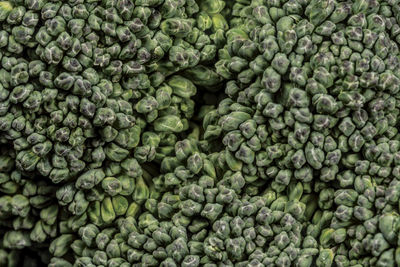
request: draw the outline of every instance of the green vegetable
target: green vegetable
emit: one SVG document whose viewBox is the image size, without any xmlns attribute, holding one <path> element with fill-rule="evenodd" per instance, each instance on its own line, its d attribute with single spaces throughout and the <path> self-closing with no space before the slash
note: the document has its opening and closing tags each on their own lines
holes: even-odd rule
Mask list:
<svg viewBox="0 0 400 267">
<path fill-rule="evenodd" d="M 400 9 L 398 0 L 367 1 L 309 0 L 141 0 L 73 1 L 12 0 L 0 2 L 0 266 L 245 266 L 400 266 L 399 234 L 400 168 L 399 102 L 400 78 Z"/>
</svg>

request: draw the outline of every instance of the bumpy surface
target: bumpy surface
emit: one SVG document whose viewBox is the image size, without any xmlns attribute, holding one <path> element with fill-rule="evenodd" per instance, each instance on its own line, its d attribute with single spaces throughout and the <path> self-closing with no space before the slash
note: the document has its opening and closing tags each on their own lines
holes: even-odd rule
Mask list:
<svg viewBox="0 0 400 267">
<path fill-rule="evenodd" d="M 205 266 L 270 266 L 327 267 L 400 266 L 400 135 L 398 131 L 400 107 L 400 0 L 288 0 L 13 0 L 0 2 L 0 266 L 48 266 L 52 267 Z"/>
</svg>

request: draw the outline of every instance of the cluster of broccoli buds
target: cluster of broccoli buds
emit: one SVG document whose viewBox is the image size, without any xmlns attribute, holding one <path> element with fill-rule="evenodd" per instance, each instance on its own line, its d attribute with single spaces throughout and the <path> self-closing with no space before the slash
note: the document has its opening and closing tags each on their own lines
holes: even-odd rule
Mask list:
<svg viewBox="0 0 400 267">
<path fill-rule="evenodd" d="M 48 266 L 59 267 L 98 266 L 283 266 L 386 266 L 400 266 L 400 135 L 398 130 L 400 79 L 400 2 L 396 0 L 228 0 L 9 0 L 0 3 L 0 266 Z"/>
<path fill-rule="evenodd" d="M 116 218 L 137 215 L 143 201 L 153 194 L 151 176 L 144 165 L 153 161 L 156 165 L 173 152 L 175 142 L 191 127 L 189 121 L 195 110 L 196 84 L 201 83 L 202 75 L 208 75 L 208 86 L 218 85 L 222 80 L 208 65 L 214 60 L 221 34 L 216 34 L 220 27 L 218 12 L 210 15 L 193 1 L 43 1 L 39 0 L 0 2 L 0 101 L 1 185 L 0 211 L 1 223 L 0 262 L 10 266 L 17 263 L 19 251 L 27 251 L 30 257 L 47 247 L 53 255 L 64 255 L 55 248 L 59 236 L 66 235 L 74 240 L 80 227 L 91 223 L 103 227 L 113 225 Z M 25 260 L 49 262 L 51 254 Z M 197 79 L 189 80 L 184 77 L 199 72 Z M 150 165 L 146 167 L 154 172 L 158 170 Z"/>
<path fill-rule="evenodd" d="M 398 94 L 400 87 L 399 27 L 398 22 L 399 5 L 397 1 L 354 1 L 350 2 L 318 1 L 253 1 L 249 3 L 237 3 L 233 5 L 230 29 L 226 34 L 229 42 L 219 52 L 220 57 L 215 70 L 227 80 L 225 91 L 227 96 L 214 111 L 207 114 L 210 118 L 205 121 L 205 138 L 211 141 L 221 139 L 226 148 L 225 156 L 231 170 L 247 174 L 246 182 L 256 187 L 267 186 L 277 193 L 283 193 L 294 182 L 300 182 L 318 202 L 314 218 L 320 211 L 318 227 L 308 226 L 305 234 L 316 239 L 321 253 L 327 253 L 322 263 L 315 258 L 306 265 L 300 265 L 300 258 L 293 258 L 292 264 L 299 266 L 356 266 L 394 266 L 400 263 L 398 244 L 398 196 L 397 190 L 399 138 L 398 129 Z M 290 266 L 277 261 L 265 265 Z"/>
</svg>

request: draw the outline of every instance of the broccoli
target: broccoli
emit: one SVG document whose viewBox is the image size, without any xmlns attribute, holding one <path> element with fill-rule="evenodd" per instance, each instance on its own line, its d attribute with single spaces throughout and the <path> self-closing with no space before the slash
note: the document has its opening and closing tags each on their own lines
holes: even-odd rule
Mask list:
<svg viewBox="0 0 400 267">
<path fill-rule="evenodd" d="M 317 266 L 400 266 L 400 260 L 400 201 L 400 135 L 398 130 L 400 79 L 400 2 L 396 0 L 108 0 L 8 0 L 0 3 L 0 267 L 27 266 L 71 267 L 88 266 L 191 266 L 296 266 L 300 267 Z"/>
</svg>

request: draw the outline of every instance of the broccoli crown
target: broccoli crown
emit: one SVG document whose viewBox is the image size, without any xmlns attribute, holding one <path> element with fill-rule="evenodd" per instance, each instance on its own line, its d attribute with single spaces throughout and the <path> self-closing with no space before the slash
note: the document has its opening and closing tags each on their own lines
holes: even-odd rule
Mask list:
<svg viewBox="0 0 400 267">
<path fill-rule="evenodd" d="M 0 267 L 32 266 L 71 267 L 231 266 L 324 267 L 400 266 L 400 52 L 400 0 L 103 0 L 0 0 Z"/>
</svg>

